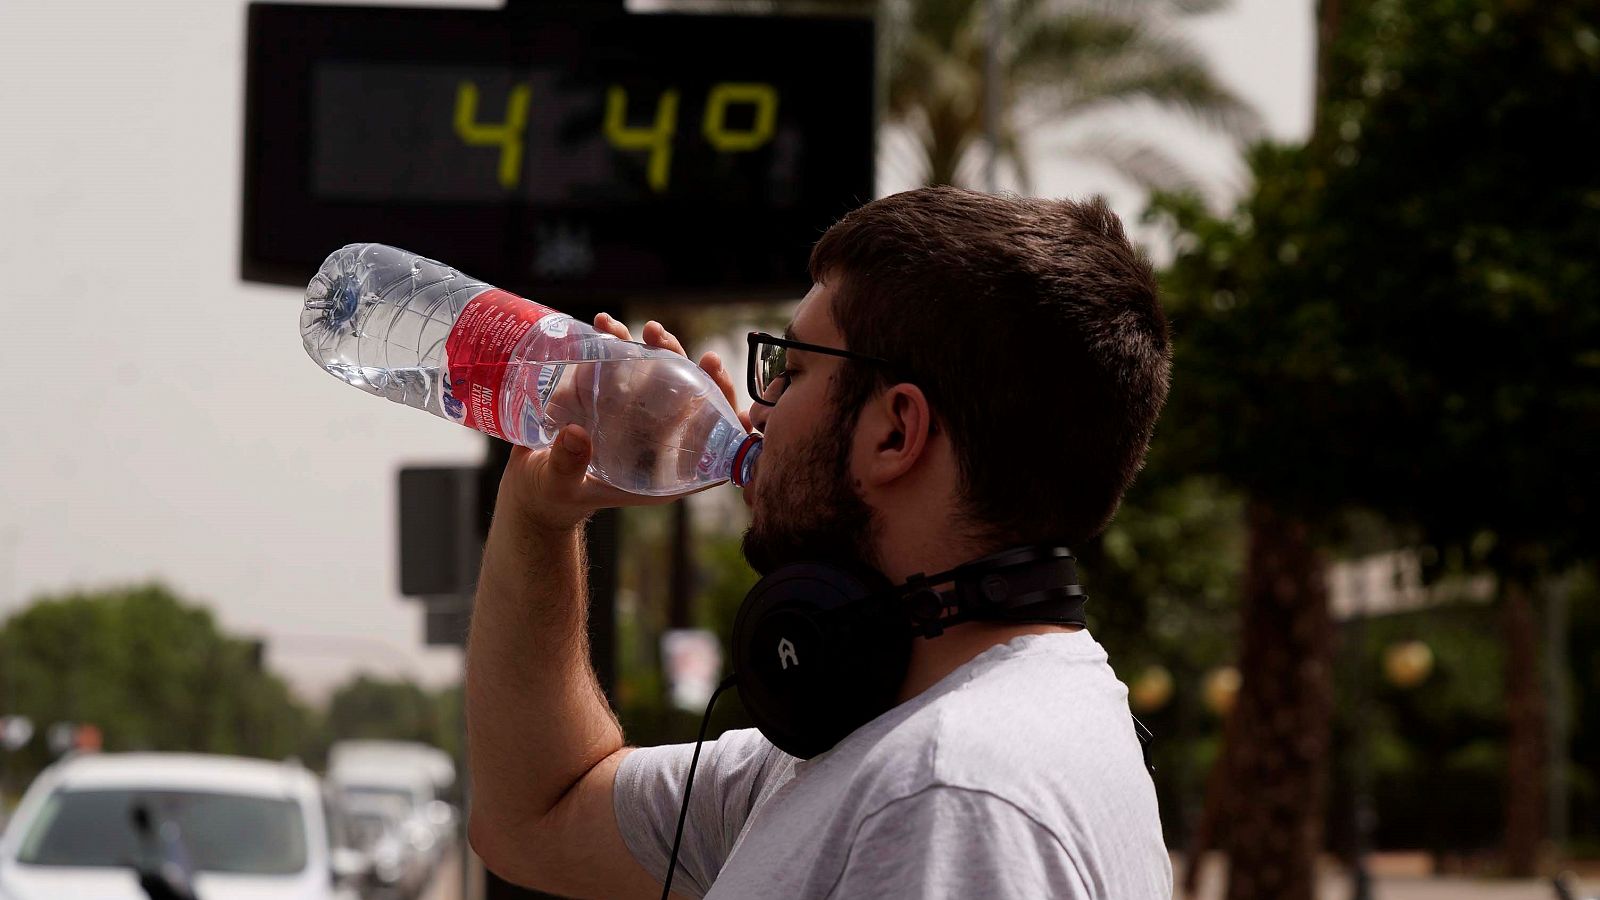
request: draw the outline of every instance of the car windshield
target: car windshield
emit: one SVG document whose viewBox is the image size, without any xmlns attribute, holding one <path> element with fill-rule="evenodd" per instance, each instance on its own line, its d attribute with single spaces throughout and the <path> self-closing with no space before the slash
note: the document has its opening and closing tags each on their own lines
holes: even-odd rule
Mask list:
<svg viewBox="0 0 1600 900">
<path fill-rule="evenodd" d="M 370 849 L 382 837 L 389 826 L 387 817 L 375 812 L 354 812 L 349 817 L 350 830 L 357 846 L 363 849 Z"/>
<path fill-rule="evenodd" d="M 132 821 L 134 803 L 143 803 L 163 821 L 176 823 L 195 869 L 212 872 L 263 875 L 285 875 L 302 871 L 307 863 L 307 838 L 299 806 L 292 800 L 234 794 L 116 789 L 112 790 L 60 790 L 50 796 L 26 836 L 16 859 L 21 863 L 44 866 L 87 867 L 128 867 L 145 857 Z"/>
<path fill-rule="evenodd" d="M 342 788 L 345 794 L 353 798 L 365 798 L 370 797 L 396 799 L 403 802 L 407 807 L 412 806 L 415 798 L 411 790 L 401 787 L 395 787 L 372 785 L 346 785 Z"/>
</svg>

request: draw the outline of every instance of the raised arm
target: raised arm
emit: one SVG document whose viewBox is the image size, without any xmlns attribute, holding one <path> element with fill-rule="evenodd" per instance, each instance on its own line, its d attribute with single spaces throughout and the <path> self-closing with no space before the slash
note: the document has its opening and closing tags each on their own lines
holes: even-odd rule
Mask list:
<svg viewBox="0 0 1600 900">
<path fill-rule="evenodd" d="M 493 872 L 511 882 L 571 896 L 658 897 L 661 885 L 633 860 L 618 830 L 611 799 L 615 772 L 626 752 L 622 732 L 604 697 L 588 657 L 586 566 L 581 528 L 595 508 L 667 501 L 624 493 L 584 474 L 593 450 L 585 429 L 569 424 L 547 450 L 515 449 L 501 482 L 481 570 L 468 641 L 466 703 L 472 796 L 468 831 L 473 848 Z M 657 326 L 646 328 L 645 342 L 683 352 L 676 339 Z M 714 355 L 708 354 L 701 364 L 731 394 L 730 378 Z M 627 339 L 627 330 L 607 317 L 599 317 L 595 326 Z"/>
</svg>

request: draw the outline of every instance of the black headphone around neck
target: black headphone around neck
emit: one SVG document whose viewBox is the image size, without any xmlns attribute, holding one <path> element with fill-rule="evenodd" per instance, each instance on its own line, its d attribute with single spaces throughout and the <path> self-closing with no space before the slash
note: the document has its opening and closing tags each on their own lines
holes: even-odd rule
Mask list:
<svg viewBox="0 0 1600 900">
<path fill-rule="evenodd" d="M 1078 582 L 1075 559 L 1065 546 L 1025 546 L 1009 549 L 932 576 L 916 575 L 897 587 L 878 571 L 862 566 L 806 563 L 783 566 L 762 579 L 748 592 L 736 617 L 732 638 L 734 677 L 743 705 L 763 734 L 778 748 L 795 757 L 809 759 L 829 749 L 860 726 L 893 707 L 906 672 L 913 638 L 937 636 L 946 628 L 971 621 L 1085 625 L 1083 609 L 1087 597 Z"/>
<path fill-rule="evenodd" d="M 783 566 L 762 579 L 748 592 L 737 614 L 732 635 L 733 672 L 711 695 L 691 760 L 661 898 L 669 896 L 684 831 L 695 773 L 716 697 L 729 687 L 737 687 L 743 704 L 762 734 L 781 751 L 802 759 L 812 759 L 893 706 L 906 673 L 912 642 L 916 636 L 936 637 L 947 628 L 972 620 L 1083 626 L 1086 595 L 1078 582 L 1075 557 L 1062 546 L 1021 546 L 996 553 L 933 576 L 916 575 L 897 587 L 878 571 L 864 566 L 806 563 Z M 1136 718 L 1132 720 L 1148 766 L 1151 734 Z"/>
</svg>

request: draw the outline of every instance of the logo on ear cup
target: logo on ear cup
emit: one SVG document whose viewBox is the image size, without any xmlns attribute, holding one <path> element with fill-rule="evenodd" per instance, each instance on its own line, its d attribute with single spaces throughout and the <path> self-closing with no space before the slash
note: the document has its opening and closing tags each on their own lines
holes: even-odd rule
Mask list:
<svg viewBox="0 0 1600 900">
<path fill-rule="evenodd" d="M 781 638 L 778 647 L 778 654 L 782 670 L 786 670 L 791 663 L 798 667 L 799 663 L 795 647 L 787 638 Z"/>
</svg>

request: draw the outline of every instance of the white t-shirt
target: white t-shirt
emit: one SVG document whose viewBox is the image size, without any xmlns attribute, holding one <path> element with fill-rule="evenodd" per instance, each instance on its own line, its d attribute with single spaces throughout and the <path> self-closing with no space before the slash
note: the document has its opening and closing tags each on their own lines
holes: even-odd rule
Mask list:
<svg viewBox="0 0 1600 900">
<path fill-rule="evenodd" d="M 1130 717 L 1126 690 L 1107 664 L 1105 651 L 1087 631 L 1023 636 L 986 650 L 921 694 L 863 726 L 830 750 L 806 762 L 783 754 L 754 729 L 728 732 L 702 749 L 673 890 L 713 900 L 768 898 L 1102 898 L 1106 900 L 1170 900 L 1172 877 L 1152 785 Z M 613 801 L 619 827 L 634 857 L 660 880 L 665 876 L 693 745 L 636 749 L 617 772 Z"/>
</svg>

